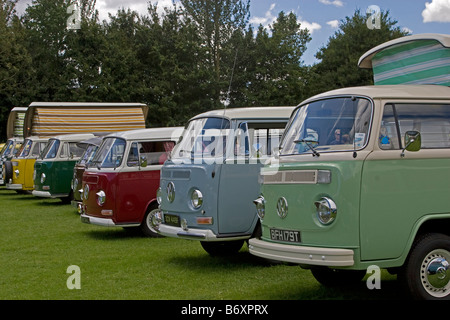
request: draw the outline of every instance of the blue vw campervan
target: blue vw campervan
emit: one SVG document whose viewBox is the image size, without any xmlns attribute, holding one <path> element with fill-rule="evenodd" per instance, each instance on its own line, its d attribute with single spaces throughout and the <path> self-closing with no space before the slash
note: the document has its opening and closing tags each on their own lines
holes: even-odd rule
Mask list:
<svg viewBox="0 0 450 320">
<path fill-rule="evenodd" d="M 260 229 L 253 201 L 259 194 L 259 183 L 258 178 L 260 169 L 269 156 L 278 151 L 278 143 L 294 107 L 254 107 L 216 110 L 197 115 L 189 121 L 180 140 L 171 153 L 171 159 L 165 162 L 161 172 L 160 187 L 158 191 L 159 212 L 154 215 L 154 224 L 159 233 L 166 236 L 200 241 L 204 249 L 210 254 L 225 254 L 239 251 L 245 241 L 255 235 Z"/>
</svg>

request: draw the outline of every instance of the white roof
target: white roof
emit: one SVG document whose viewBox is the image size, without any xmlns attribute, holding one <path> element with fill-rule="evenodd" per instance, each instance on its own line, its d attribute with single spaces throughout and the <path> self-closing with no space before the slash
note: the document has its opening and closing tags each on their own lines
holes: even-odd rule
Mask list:
<svg viewBox="0 0 450 320">
<path fill-rule="evenodd" d="M 289 118 L 291 114 L 295 107 L 294 106 L 290 107 L 279 106 L 277 107 L 259 107 L 237 108 L 221 109 L 209 111 L 195 116 L 191 120 L 199 118 L 210 117 L 222 117 L 230 119 L 270 119 L 285 118 Z"/>
<path fill-rule="evenodd" d="M 358 65 L 361 68 L 372 68 L 372 58 L 379 52 L 389 47 L 400 44 L 412 41 L 423 40 L 435 40 L 441 43 L 445 48 L 450 48 L 450 35 L 443 34 L 429 33 L 423 33 L 425 34 L 420 34 L 402 37 L 383 43 L 373 48 L 362 55 L 359 60 Z"/>
<path fill-rule="evenodd" d="M 95 136 L 96 135 L 87 133 L 88 134 L 71 134 L 61 135 L 49 138 L 50 139 L 54 139 L 62 141 L 71 141 L 76 142 L 89 139 L 95 137 Z"/>
<path fill-rule="evenodd" d="M 342 95 L 349 96 L 363 96 L 375 99 L 417 99 L 440 100 L 450 100 L 450 87 L 438 85 L 376 85 L 372 86 L 351 87 L 333 90 L 316 95 L 304 101 L 302 104 L 308 103 L 314 100 L 329 97 Z"/>
<path fill-rule="evenodd" d="M 107 137 L 116 137 L 125 139 L 129 140 L 152 139 L 158 140 L 165 139 L 169 139 L 171 138 L 178 139 L 183 131 L 184 127 L 162 127 L 160 128 L 155 128 L 139 129 L 114 133 L 106 136 Z"/>
</svg>

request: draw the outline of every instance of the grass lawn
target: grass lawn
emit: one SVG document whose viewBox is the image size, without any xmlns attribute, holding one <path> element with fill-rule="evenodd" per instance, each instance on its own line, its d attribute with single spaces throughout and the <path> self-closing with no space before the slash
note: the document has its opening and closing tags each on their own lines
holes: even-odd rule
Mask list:
<svg viewBox="0 0 450 320">
<path fill-rule="evenodd" d="M 129 232 L 121 228 L 108 228 L 83 224 L 73 207 L 63 204 L 57 199 L 41 199 L 28 194 L 19 194 L 0 186 L 0 300 L 192 300 L 372 300 L 398 299 L 404 296 L 395 277 L 383 272 L 381 290 L 368 290 L 363 281 L 361 287 L 349 289 L 332 289 L 321 286 L 308 271 L 294 265 L 272 264 L 249 254 L 246 245 L 237 256 L 225 258 L 215 258 L 208 255 L 201 247 L 199 242 L 169 238 L 146 238 Z M 72 273 L 67 273 L 67 268 L 72 265 L 79 266 L 81 289 L 68 289 L 67 282 Z"/>
</svg>

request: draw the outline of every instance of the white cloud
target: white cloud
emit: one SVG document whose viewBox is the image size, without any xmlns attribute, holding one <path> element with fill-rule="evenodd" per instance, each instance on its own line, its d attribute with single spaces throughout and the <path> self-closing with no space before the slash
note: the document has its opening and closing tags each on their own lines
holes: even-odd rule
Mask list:
<svg viewBox="0 0 450 320">
<path fill-rule="evenodd" d="M 100 20 L 107 19 L 108 15 L 108 12 L 112 14 L 116 14 L 118 10 L 123 8 L 138 12 L 138 13 L 143 15 L 147 13 L 148 2 L 150 2 L 157 5 L 159 13 L 163 13 L 166 6 L 172 8 L 173 6 L 172 0 L 150 0 L 152 1 L 144 0 L 130 0 L 125 2 L 122 0 L 96 0 L 96 8 L 99 12 L 99 16 Z"/>
<path fill-rule="evenodd" d="M 259 25 L 260 24 L 264 26 L 266 28 L 275 21 L 277 17 L 273 12 L 277 4 L 273 3 L 267 11 L 263 17 L 253 17 L 250 19 L 250 23 Z M 321 29 L 321 25 L 315 22 L 309 23 L 311 22 L 301 20 L 300 16 L 299 18 L 298 23 L 300 23 L 301 27 L 301 29 L 308 29 L 311 34 L 316 30 L 317 30 Z"/>
<path fill-rule="evenodd" d="M 252 24 L 262 25 L 266 27 L 273 22 L 276 18 L 276 17 L 273 13 L 273 11 L 276 5 L 274 2 L 266 12 L 264 16 L 265 17 L 252 17 L 249 22 Z"/>
<path fill-rule="evenodd" d="M 318 1 L 322 3 L 322 4 L 329 5 L 333 5 L 337 7 L 341 7 L 345 4 L 342 1 L 338 0 L 332 0 L 334 1 L 326 0 L 320 0 Z"/>
<path fill-rule="evenodd" d="M 326 22 L 330 27 L 334 28 L 338 28 L 339 26 L 339 21 L 337 20 L 333 20 Z"/>
<path fill-rule="evenodd" d="M 322 27 L 321 25 L 315 22 L 310 23 L 310 22 L 298 20 L 300 21 L 298 21 L 301 25 L 301 29 L 308 29 L 309 33 L 311 34 L 315 31 L 321 29 Z"/>
<path fill-rule="evenodd" d="M 450 22 L 450 0 L 432 0 L 431 3 L 425 2 L 425 8 L 422 13 L 423 21 L 424 23 L 431 22 Z"/>
</svg>

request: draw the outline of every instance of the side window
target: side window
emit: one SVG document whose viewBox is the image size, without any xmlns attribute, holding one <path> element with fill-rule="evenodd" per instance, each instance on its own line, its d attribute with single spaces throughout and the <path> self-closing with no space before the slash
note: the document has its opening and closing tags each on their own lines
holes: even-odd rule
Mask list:
<svg viewBox="0 0 450 320">
<path fill-rule="evenodd" d="M 380 131 L 379 144 L 381 149 L 400 149 L 404 147 L 404 136 L 406 132 L 412 130 L 420 132 L 422 145 L 420 147 L 424 149 L 441 148 L 450 148 L 450 105 L 432 104 L 389 104 L 385 106 Z"/>
<path fill-rule="evenodd" d="M 172 150 L 176 142 L 170 141 L 143 141 L 141 142 L 134 142 L 132 143 L 128 157 L 127 164 L 129 166 L 138 166 L 141 159 L 144 158 L 147 160 L 147 165 L 159 165 L 164 163 L 167 159 L 169 154 Z"/>
<path fill-rule="evenodd" d="M 169 154 L 173 148 L 175 144 L 173 141 L 154 141 L 150 142 L 143 142 L 139 143 L 140 147 L 140 157 L 146 158 L 148 165 L 159 165 L 164 163 L 167 159 Z"/>
<path fill-rule="evenodd" d="M 272 154 L 273 150 L 277 148 L 284 130 L 286 123 L 253 123 L 249 122 L 241 124 L 236 133 L 234 153 L 235 155 L 244 156 L 249 156 L 253 158 L 258 158 L 270 155 Z"/>
<path fill-rule="evenodd" d="M 80 158 L 84 152 L 85 150 L 85 149 L 78 146 L 77 143 L 73 142 L 70 142 L 69 145 L 69 156 L 73 157 L 74 158 Z"/>
<path fill-rule="evenodd" d="M 138 144 L 137 142 L 133 142 L 130 148 L 130 149 L 127 160 L 127 166 L 131 167 L 138 166 L 139 162 L 139 155 L 138 148 Z"/>
<path fill-rule="evenodd" d="M 39 143 L 35 143 L 35 145 L 33 147 L 31 151 L 31 155 L 34 156 L 38 156 L 43 148 L 41 148 L 41 142 L 37 142 Z"/>
<path fill-rule="evenodd" d="M 61 149 L 60 154 L 60 158 L 67 158 L 68 156 L 68 143 L 66 142 L 64 142 Z"/>
</svg>

